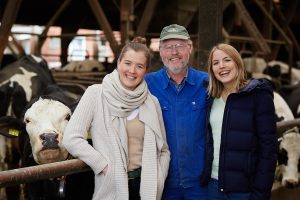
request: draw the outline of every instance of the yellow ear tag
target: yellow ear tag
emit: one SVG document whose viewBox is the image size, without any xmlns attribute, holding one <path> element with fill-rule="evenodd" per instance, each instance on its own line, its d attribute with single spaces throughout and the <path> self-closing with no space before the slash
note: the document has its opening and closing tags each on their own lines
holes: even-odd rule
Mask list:
<svg viewBox="0 0 300 200">
<path fill-rule="evenodd" d="M 15 129 L 9 129 L 9 135 L 18 136 L 19 136 L 19 131 Z"/>
<path fill-rule="evenodd" d="M 87 139 L 91 139 L 91 133 L 89 128 L 88 133 Z"/>
</svg>

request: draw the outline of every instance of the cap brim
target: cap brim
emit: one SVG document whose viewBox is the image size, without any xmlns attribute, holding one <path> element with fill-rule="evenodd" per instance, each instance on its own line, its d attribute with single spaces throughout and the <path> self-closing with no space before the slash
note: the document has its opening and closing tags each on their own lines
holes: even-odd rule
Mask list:
<svg viewBox="0 0 300 200">
<path fill-rule="evenodd" d="M 172 39 L 176 39 L 189 40 L 190 38 L 186 36 L 182 35 L 174 34 L 168 34 L 167 36 L 160 38 L 161 42 L 163 40 Z"/>
</svg>

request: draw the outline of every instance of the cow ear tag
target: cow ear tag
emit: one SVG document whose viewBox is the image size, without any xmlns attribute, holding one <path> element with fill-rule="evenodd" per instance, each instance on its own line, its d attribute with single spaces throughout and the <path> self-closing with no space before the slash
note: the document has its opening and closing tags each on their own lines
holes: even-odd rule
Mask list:
<svg viewBox="0 0 300 200">
<path fill-rule="evenodd" d="M 91 139 L 91 133 L 89 128 L 88 132 L 87 139 Z"/>
<path fill-rule="evenodd" d="M 15 129 L 9 129 L 9 135 L 15 136 L 19 136 L 19 131 Z"/>
</svg>

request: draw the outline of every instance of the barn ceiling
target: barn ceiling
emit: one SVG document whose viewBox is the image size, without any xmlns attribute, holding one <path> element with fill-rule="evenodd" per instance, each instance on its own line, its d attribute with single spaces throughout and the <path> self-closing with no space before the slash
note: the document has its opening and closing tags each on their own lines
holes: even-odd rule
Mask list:
<svg viewBox="0 0 300 200">
<path fill-rule="evenodd" d="M 198 6 L 198 0 L 158 0 L 155 6 L 155 12 L 152 17 L 151 22 L 149 25 L 148 32 L 153 33 L 159 33 L 162 27 L 168 24 L 180 21 L 185 21 L 179 18 L 193 18 Z M 15 22 L 16 24 L 33 25 L 38 25 L 45 26 L 54 15 L 58 12 L 64 1 L 62 0 L 22 0 L 22 2 Z M 59 26 L 64 27 L 67 29 L 73 29 L 76 27 L 91 29 L 101 29 L 90 7 L 88 0 L 70 0 L 70 4 L 66 5 L 62 12 L 53 23 L 54 26 Z M 119 0 L 98 0 L 113 30 L 121 30 L 121 13 L 126 14 L 124 9 L 122 12 L 122 2 Z M 128 0 L 124 3 L 132 3 L 132 19 L 133 29 L 136 30 L 145 8 L 148 1 L 146 0 Z M 7 0 L 0 0 L 0 17 L 3 14 Z"/>
<path fill-rule="evenodd" d="M 213 17 L 218 14 L 214 11 L 208 12 L 212 8 L 207 7 L 203 8 L 201 3 L 209 0 L 0 0 L 0 15 L 3 24 L 4 15 L 8 8 L 8 2 L 14 5 L 20 2 L 20 7 L 14 7 L 10 12 L 16 12 L 13 24 L 49 26 L 58 26 L 62 27 L 64 33 L 75 33 L 80 28 L 103 30 L 108 33 L 111 31 L 121 31 L 123 41 L 135 35 L 144 35 L 150 37 L 158 37 L 163 26 L 173 23 L 178 23 L 186 26 L 190 33 L 199 38 L 199 30 L 204 30 L 212 26 L 210 21 L 207 21 L 203 28 L 198 29 L 200 19 L 202 18 L 201 13 L 207 10 L 206 15 Z M 286 43 L 284 38 L 289 37 L 292 43 L 296 57 L 295 59 L 300 59 L 300 48 L 298 44 L 300 39 L 300 5 L 299 0 L 287 1 L 285 0 L 277 1 L 276 7 L 284 17 L 283 21 L 275 12 L 273 0 L 216 0 L 219 4 L 223 5 L 223 15 L 222 19 L 223 29 L 223 38 L 229 35 L 250 37 L 257 43 L 255 48 L 259 51 L 265 51 L 269 54 L 273 44 L 260 41 L 258 35 L 252 27 L 248 20 L 244 18 L 243 11 L 232 3 L 241 2 L 245 7 L 251 19 L 262 38 L 266 38 L 270 40 L 281 40 L 280 42 Z M 275 25 L 270 23 L 266 14 L 261 11 L 258 5 L 262 4 L 272 18 L 282 30 L 277 30 Z M 284 28 L 284 24 L 289 28 L 292 35 L 287 33 L 290 31 Z M 114 44 L 113 38 L 108 39 L 112 46 Z M 0 26 L 0 38 L 3 31 Z M 277 35 L 287 34 L 282 38 Z M 237 40 L 233 36 L 230 41 Z M 277 57 L 278 53 L 272 57 Z"/>
</svg>

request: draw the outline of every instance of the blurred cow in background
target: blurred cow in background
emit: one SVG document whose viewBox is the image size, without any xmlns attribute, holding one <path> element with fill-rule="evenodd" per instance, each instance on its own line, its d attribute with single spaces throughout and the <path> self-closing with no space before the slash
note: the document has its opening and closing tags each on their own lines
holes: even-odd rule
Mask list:
<svg viewBox="0 0 300 200">
<path fill-rule="evenodd" d="M 275 183 L 273 189 L 279 186 L 275 186 L 277 180 L 281 185 L 285 187 L 292 188 L 297 187 L 299 183 L 299 171 L 300 145 L 300 138 L 299 129 L 296 127 L 286 129 L 283 134 L 278 140 L 279 145 L 278 164 L 276 171 L 275 178 Z M 293 114 L 287 103 L 285 101 L 278 93 L 274 92 L 274 103 L 277 117 L 277 121 L 286 121 L 293 120 L 294 118 Z"/>
<path fill-rule="evenodd" d="M 243 58 L 247 72 L 254 78 L 266 78 L 272 81 L 274 88 L 274 90 L 279 92 L 274 92 L 274 103 L 276 112 L 277 122 L 293 120 L 299 116 L 300 108 L 299 109 L 300 101 L 300 70 L 295 68 L 291 68 L 291 82 L 287 78 L 289 67 L 287 64 L 279 61 L 274 61 L 266 62 L 263 58 L 253 57 Z M 293 127 L 284 131 L 278 140 L 279 149 L 278 164 L 276 171 L 275 180 L 273 187 L 274 190 L 279 186 L 283 186 L 289 188 L 294 188 L 299 185 L 300 155 L 300 136 L 298 127 Z"/>
<path fill-rule="evenodd" d="M 80 72 L 102 72 L 106 70 L 103 64 L 95 60 L 85 59 L 87 60 L 79 61 L 72 61 L 67 64 L 60 69 L 62 71 Z"/>
</svg>

